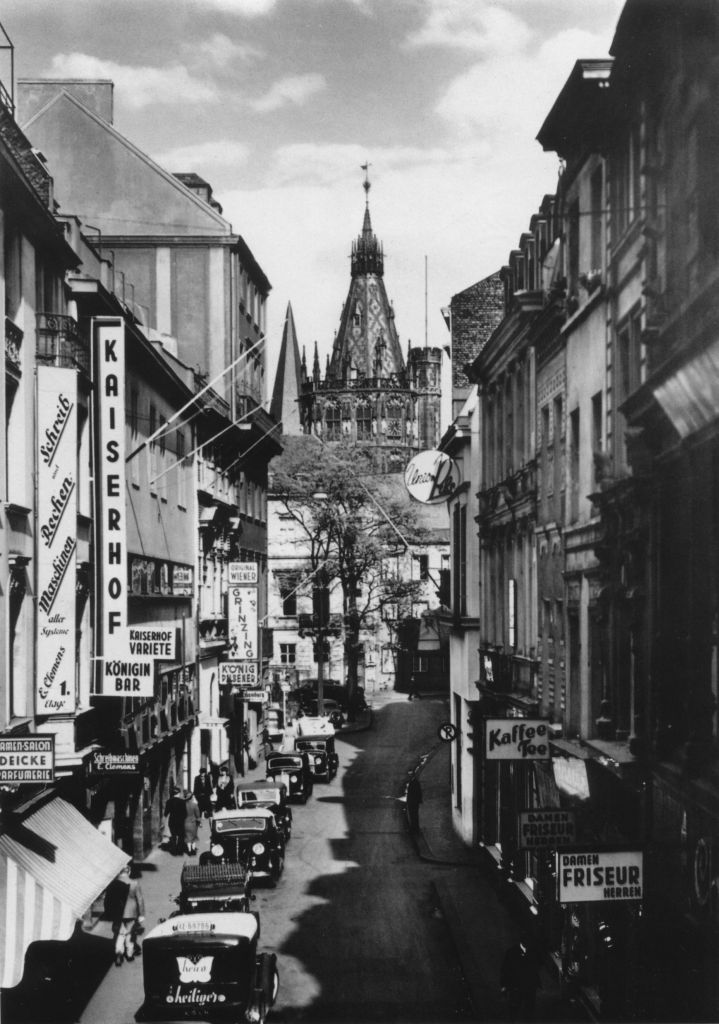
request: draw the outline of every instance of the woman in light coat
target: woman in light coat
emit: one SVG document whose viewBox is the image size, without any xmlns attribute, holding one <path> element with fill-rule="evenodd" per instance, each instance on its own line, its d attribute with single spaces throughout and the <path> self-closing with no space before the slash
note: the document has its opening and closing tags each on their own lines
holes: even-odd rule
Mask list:
<svg viewBox="0 0 719 1024">
<path fill-rule="evenodd" d="M 197 850 L 197 846 L 198 832 L 201 821 L 201 814 L 198 802 L 191 791 L 187 790 L 184 792 L 186 811 L 184 826 L 184 834 L 185 850 L 187 854 L 192 855 L 196 854 Z"/>
</svg>

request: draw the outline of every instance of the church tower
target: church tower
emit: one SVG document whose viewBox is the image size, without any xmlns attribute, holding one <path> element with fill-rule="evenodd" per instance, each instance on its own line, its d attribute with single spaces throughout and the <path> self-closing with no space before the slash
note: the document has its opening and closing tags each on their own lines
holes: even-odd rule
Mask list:
<svg viewBox="0 0 719 1024">
<path fill-rule="evenodd" d="M 350 258 L 350 282 L 325 375 L 321 377 L 318 357 L 316 351 L 312 375 L 304 375 L 300 400 L 302 425 L 305 432 L 315 434 L 327 442 L 339 441 L 366 446 L 372 454 L 376 472 L 401 472 L 414 454 L 439 442 L 440 376 L 441 349 L 409 349 L 407 366 L 403 357 L 393 309 L 385 288 L 383 248 L 372 227 L 369 204 L 370 182 L 365 164 L 365 207 L 361 232 L 352 244 Z"/>
</svg>

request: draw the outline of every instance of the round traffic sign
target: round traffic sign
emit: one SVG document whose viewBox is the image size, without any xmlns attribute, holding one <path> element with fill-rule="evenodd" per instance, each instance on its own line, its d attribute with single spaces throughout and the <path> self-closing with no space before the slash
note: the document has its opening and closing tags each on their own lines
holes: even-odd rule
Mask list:
<svg viewBox="0 0 719 1024">
<path fill-rule="evenodd" d="M 446 722 L 441 724 L 438 730 L 438 735 L 441 740 L 447 742 L 453 741 L 457 736 L 457 728 L 450 722 Z"/>
</svg>

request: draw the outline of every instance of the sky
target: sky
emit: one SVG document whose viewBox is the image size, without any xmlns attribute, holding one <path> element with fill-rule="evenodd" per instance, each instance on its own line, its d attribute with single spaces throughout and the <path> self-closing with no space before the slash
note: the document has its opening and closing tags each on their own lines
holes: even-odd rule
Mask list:
<svg viewBox="0 0 719 1024">
<path fill-rule="evenodd" d="M 115 127 L 169 171 L 198 173 L 210 183 L 226 217 L 247 242 L 272 284 L 268 310 L 269 374 L 280 342 L 287 303 L 291 301 L 299 340 L 310 362 L 316 340 L 322 357 L 329 353 L 349 284 L 349 252 L 364 218 L 363 164 L 369 163 L 372 226 L 385 247 L 385 285 L 393 303 L 401 343 L 444 345 L 449 339 L 441 311 L 455 294 L 502 267 L 543 198 L 557 187 L 557 155 L 543 153 L 535 137 L 577 58 L 606 57 L 624 0 L 1 0 L 0 20 L 13 45 L 16 77 L 111 78 L 115 84 Z M 8 80 L 7 51 L 0 51 L 1 79 Z"/>
</svg>

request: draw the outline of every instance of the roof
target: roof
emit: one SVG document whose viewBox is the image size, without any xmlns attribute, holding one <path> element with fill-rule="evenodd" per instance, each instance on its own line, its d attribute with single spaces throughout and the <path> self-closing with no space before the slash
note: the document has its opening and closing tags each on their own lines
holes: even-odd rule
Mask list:
<svg viewBox="0 0 719 1024">
<path fill-rule="evenodd" d="M 302 427 L 300 415 L 299 398 L 301 392 L 302 376 L 299 348 L 291 304 L 288 303 L 283 329 L 281 346 L 271 401 L 270 414 L 280 424 L 283 434 L 302 434 Z"/>
<path fill-rule="evenodd" d="M 256 818 L 260 817 L 267 818 L 274 820 L 274 815 L 268 808 L 241 808 L 236 810 L 224 810 L 218 811 L 213 814 L 213 820 L 223 820 L 241 818 Z"/>
</svg>

